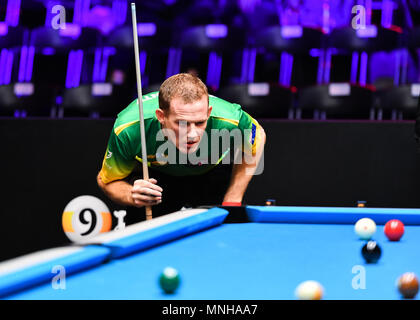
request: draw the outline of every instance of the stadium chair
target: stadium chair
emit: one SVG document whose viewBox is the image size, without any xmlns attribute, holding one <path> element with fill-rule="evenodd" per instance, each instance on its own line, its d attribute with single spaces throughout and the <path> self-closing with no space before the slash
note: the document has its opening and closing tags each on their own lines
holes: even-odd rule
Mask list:
<svg viewBox="0 0 420 320">
<path fill-rule="evenodd" d="M 294 105 L 294 98 L 296 90 L 296 86 L 303 86 L 303 84 L 311 84 L 316 83 L 316 67 L 317 63 L 313 63 L 315 70 L 306 70 L 300 73 L 295 70 L 300 67 L 302 60 L 308 60 L 311 50 L 318 50 L 324 46 L 325 36 L 322 30 L 318 29 L 303 27 L 299 25 L 288 25 L 284 26 L 270 26 L 255 34 L 253 42 L 254 51 L 254 55 L 250 63 L 252 69 L 248 78 L 248 82 L 276 82 L 281 90 L 277 90 L 276 97 L 278 106 L 282 109 L 281 116 L 291 119 L 295 118 L 295 113 L 300 110 L 295 110 Z M 284 110 L 288 110 L 285 116 Z"/>
<path fill-rule="evenodd" d="M 391 88 L 387 90 L 382 90 L 378 95 L 378 103 L 381 109 L 390 112 L 391 116 L 391 120 L 414 119 L 417 111 L 417 107 L 420 90 L 420 84 L 412 84 L 402 85 Z"/>
<path fill-rule="evenodd" d="M 409 77 L 409 68 L 418 65 L 418 61 L 419 57 L 417 51 L 420 46 L 420 27 L 415 27 L 406 30 L 401 38 L 402 45 L 400 49 L 396 54 L 396 62 L 394 75 L 392 83 L 377 92 L 376 105 L 378 119 L 402 120 L 403 119 L 414 119 L 417 111 L 417 103 L 420 92 L 420 84 L 417 78 Z M 410 63 L 410 55 L 412 59 Z"/>
<path fill-rule="evenodd" d="M 22 49 L 25 42 L 25 36 L 27 39 L 28 31 L 22 27 L 10 27 L 4 23 L 0 23 L 0 109 L 0 115 L 5 116 L 20 116 L 21 114 L 25 115 L 27 113 L 22 110 L 26 105 L 28 101 L 27 95 L 25 93 L 34 91 L 30 84 L 23 83 L 22 74 L 24 71 L 21 61 L 23 60 L 21 55 L 25 53 L 26 51 Z"/>
<path fill-rule="evenodd" d="M 93 55 L 91 47 L 98 43 L 100 38 L 97 30 L 89 28 L 81 28 L 80 26 L 72 24 L 67 24 L 65 29 L 55 29 L 48 27 L 39 27 L 34 29 L 31 35 L 29 48 L 33 48 L 34 53 L 32 62 L 34 66 L 33 73 L 29 74 L 28 79 L 37 87 L 50 92 L 53 98 L 48 101 L 38 101 L 37 104 L 42 111 L 37 112 L 39 116 L 41 114 L 46 115 L 47 111 L 49 116 L 56 117 L 60 109 L 59 105 L 62 99 L 63 91 L 67 88 L 78 86 L 84 73 L 82 72 L 84 66 L 88 65 L 89 57 Z"/>
<path fill-rule="evenodd" d="M 113 87 L 111 83 L 93 83 L 89 84 L 84 84 L 71 88 L 67 88 L 64 92 L 61 106 L 64 110 L 64 117 L 88 117 L 92 118 L 107 117 L 115 117 L 119 110 L 119 108 L 122 108 Z"/>
<path fill-rule="evenodd" d="M 166 75 L 169 76 L 181 72 L 192 72 L 197 74 L 207 85 L 212 93 L 216 92 L 223 83 L 221 83 L 222 79 L 228 81 L 228 76 L 222 77 L 222 74 L 231 74 L 235 72 L 227 70 L 234 65 L 235 54 L 242 51 L 246 44 L 245 37 L 245 31 L 234 28 L 230 28 L 227 24 L 212 24 L 188 27 L 175 34 L 174 39 L 174 47 L 170 53 L 168 66 L 172 66 Z"/>
<path fill-rule="evenodd" d="M 303 88 L 298 95 L 298 109 L 303 111 L 317 107 L 313 112 L 313 117 L 319 119 L 335 118 L 350 119 L 375 119 L 375 111 L 374 106 L 376 89 L 368 81 L 368 60 L 371 53 L 378 51 L 384 51 L 393 50 L 401 46 L 401 32 L 398 30 L 387 29 L 371 25 L 364 29 L 355 30 L 349 27 L 333 29 L 328 38 L 327 47 L 330 51 L 329 57 L 326 61 L 325 66 L 323 82 L 314 87 Z M 334 64 L 332 54 L 334 52 L 339 56 L 350 57 L 350 79 L 340 79 L 337 81 L 334 77 L 334 67 L 338 64 Z"/>
<path fill-rule="evenodd" d="M 222 87 L 219 91 L 219 97 L 226 99 L 226 100 L 240 104 L 244 111 L 250 113 L 253 117 L 260 118 L 287 118 L 291 108 L 292 108 L 293 94 L 289 89 L 278 84 L 260 83 L 251 83 L 247 84 L 241 84 L 226 86 Z"/>
<path fill-rule="evenodd" d="M 140 62 L 143 93 L 147 93 L 146 88 L 165 81 L 168 55 L 170 44 L 170 31 L 164 22 L 156 20 L 158 22 L 144 22 L 138 23 L 139 58 Z M 120 92 L 120 103 L 119 107 L 122 108 L 133 100 L 137 95 L 134 50 L 133 33 L 132 26 L 128 25 L 116 29 L 107 36 L 104 45 L 107 47 L 115 49 L 115 54 L 110 57 L 107 73 L 112 77 L 113 73 L 121 74 L 121 80 L 113 83 Z"/>
</svg>

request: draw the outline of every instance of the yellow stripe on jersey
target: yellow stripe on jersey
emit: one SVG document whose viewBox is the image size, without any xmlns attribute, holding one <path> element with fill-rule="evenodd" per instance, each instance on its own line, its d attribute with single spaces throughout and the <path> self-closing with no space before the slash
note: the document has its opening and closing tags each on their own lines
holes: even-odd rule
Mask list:
<svg viewBox="0 0 420 320">
<path fill-rule="evenodd" d="M 130 173 L 131 172 L 117 174 L 114 172 L 108 171 L 107 172 L 103 166 L 101 170 L 99 173 L 101 180 L 104 184 L 107 184 L 113 181 L 117 180 L 121 180 L 127 177 Z"/>
<path fill-rule="evenodd" d="M 239 124 L 239 121 L 235 120 L 227 119 L 228 118 L 216 117 L 212 117 L 215 119 L 224 121 L 235 125 L 236 126 L 240 125 Z"/>
<path fill-rule="evenodd" d="M 117 128 L 116 127 L 114 131 L 117 136 L 125 129 L 130 126 L 135 124 L 136 123 L 140 121 L 136 120 L 135 120 L 119 126 Z"/>
</svg>

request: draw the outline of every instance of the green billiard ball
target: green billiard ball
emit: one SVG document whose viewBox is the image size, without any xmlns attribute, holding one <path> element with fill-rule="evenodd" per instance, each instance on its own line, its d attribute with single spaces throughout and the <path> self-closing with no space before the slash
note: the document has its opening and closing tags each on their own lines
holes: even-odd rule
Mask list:
<svg viewBox="0 0 420 320">
<path fill-rule="evenodd" d="M 159 277 L 159 284 L 162 289 L 165 293 L 174 293 L 179 286 L 180 282 L 180 277 L 178 271 L 174 268 L 170 267 L 166 267 L 163 271 Z"/>
</svg>

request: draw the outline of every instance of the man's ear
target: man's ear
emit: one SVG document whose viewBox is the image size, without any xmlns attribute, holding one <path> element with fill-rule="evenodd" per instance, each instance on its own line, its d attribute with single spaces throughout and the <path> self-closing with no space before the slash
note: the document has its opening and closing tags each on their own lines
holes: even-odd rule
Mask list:
<svg viewBox="0 0 420 320">
<path fill-rule="evenodd" d="M 208 112 L 208 116 L 209 118 L 212 110 L 212 106 L 210 105 L 209 105 Z"/>
<path fill-rule="evenodd" d="M 156 116 L 158 120 L 161 124 L 163 124 L 165 119 L 165 113 L 162 109 L 158 108 L 156 110 Z"/>
</svg>

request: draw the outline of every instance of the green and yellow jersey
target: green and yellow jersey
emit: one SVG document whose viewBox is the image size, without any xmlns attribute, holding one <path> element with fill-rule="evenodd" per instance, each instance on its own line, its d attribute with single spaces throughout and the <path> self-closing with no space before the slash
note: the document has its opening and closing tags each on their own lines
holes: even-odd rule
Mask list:
<svg viewBox="0 0 420 320">
<path fill-rule="evenodd" d="M 178 150 L 163 134 L 155 112 L 159 106 L 158 99 L 158 91 L 142 96 L 143 104 L 144 126 L 146 139 L 147 157 L 147 165 L 161 172 L 174 176 L 197 175 L 207 172 L 223 161 L 229 161 L 229 155 L 239 146 L 243 152 L 249 155 L 254 155 L 260 143 L 259 130 L 260 126 L 257 121 L 241 109 L 240 105 L 228 102 L 215 96 L 209 95 L 209 103 L 213 110 L 207 122 L 205 133 L 199 144 L 192 161 L 190 155 L 181 154 Z M 101 179 L 105 183 L 123 179 L 129 175 L 144 159 L 142 159 L 141 143 L 139 121 L 139 109 L 136 99 L 118 115 L 110 135 L 100 174 Z"/>
</svg>

